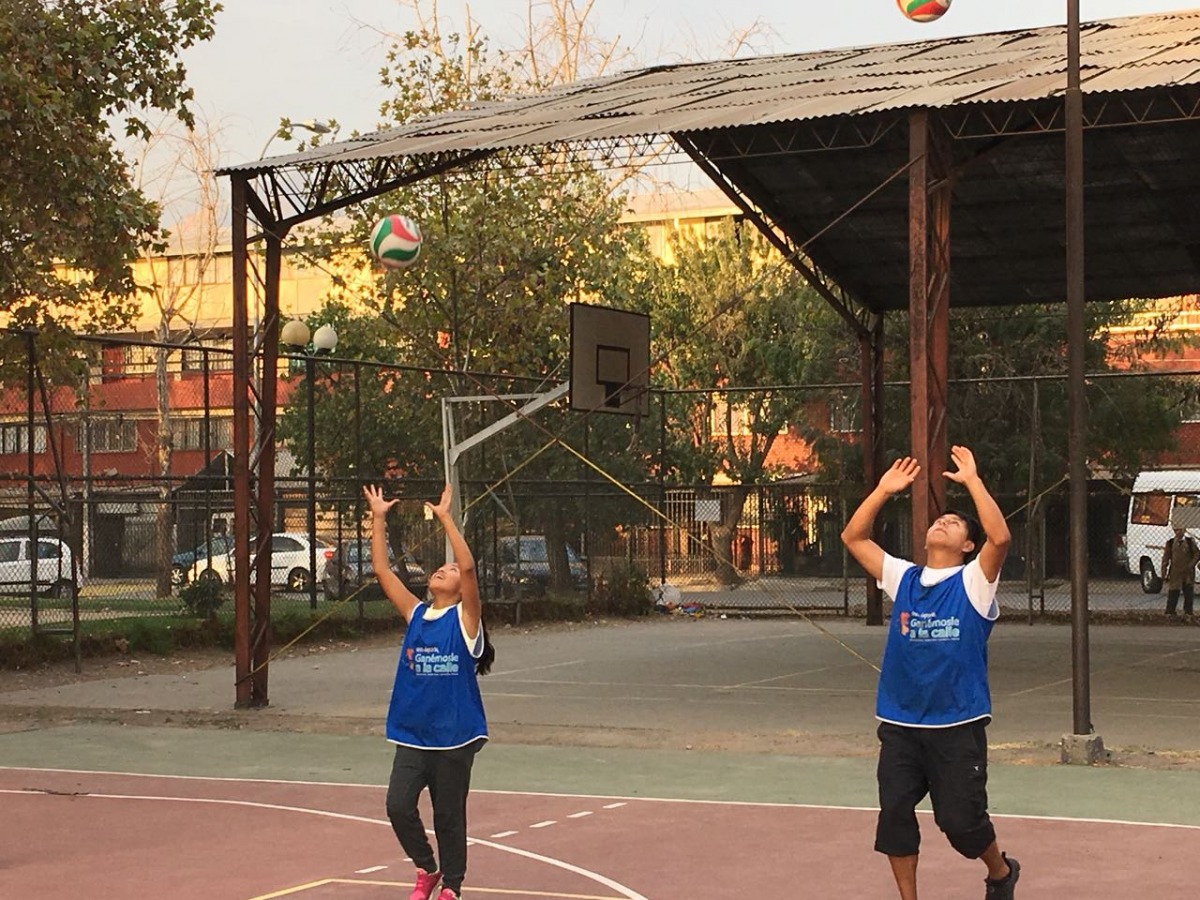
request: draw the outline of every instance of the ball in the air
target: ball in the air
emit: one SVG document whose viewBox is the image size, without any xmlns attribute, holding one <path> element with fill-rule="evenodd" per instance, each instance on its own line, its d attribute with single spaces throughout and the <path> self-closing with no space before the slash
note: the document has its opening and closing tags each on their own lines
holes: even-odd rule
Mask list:
<svg viewBox="0 0 1200 900">
<path fill-rule="evenodd" d="M 370 245 L 372 253 L 384 267 L 394 269 L 403 269 L 413 264 L 420 254 L 423 238 L 419 225 L 412 219 L 404 215 L 393 214 L 385 217 L 376 224 L 371 234 Z"/>
<path fill-rule="evenodd" d="M 952 0 L 897 0 L 897 4 L 903 14 L 909 19 L 915 22 L 926 23 L 938 20 L 947 12 L 950 7 Z"/>
</svg>

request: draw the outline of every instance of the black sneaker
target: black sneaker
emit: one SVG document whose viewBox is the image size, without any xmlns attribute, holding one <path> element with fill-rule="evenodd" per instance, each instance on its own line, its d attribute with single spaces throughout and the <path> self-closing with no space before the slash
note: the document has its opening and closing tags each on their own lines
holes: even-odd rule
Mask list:
<svg viewBox="0 0 1200 900">
<path fill-rule="evenodd" d="M 1015 885 L 1019 879 L 1020 873 L 1020 865 L 1017 860 L 1002 854 L 1010 868 L 1010 872 L 1003 880 L 995 881 L 985 878 L 985 900 L 1013 900 Z"/>
</svg>

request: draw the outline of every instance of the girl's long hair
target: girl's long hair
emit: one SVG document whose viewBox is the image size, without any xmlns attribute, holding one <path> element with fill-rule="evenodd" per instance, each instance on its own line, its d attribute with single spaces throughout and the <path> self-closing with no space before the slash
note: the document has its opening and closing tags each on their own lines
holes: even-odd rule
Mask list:
<svg viewBox="0 0 1200 900">
<path fill-rule="evenodd" d="M 488 632 L 482 616 L 480 617 L 480 626 L 484 644 L 481 655 L 476 659 L 475 666 L 477 675 L 487 675 L 490 671 L 495 658 L 495 649 Z"/>
</svg>

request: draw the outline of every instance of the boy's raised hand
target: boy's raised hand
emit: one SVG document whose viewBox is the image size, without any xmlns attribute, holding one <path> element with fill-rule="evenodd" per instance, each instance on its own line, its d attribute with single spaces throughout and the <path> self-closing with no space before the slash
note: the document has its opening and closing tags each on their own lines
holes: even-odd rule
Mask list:
<svg viewBox="0 0 1200 900">
<path fill-rule="evenodd" d="M 966 447 L 956 445 L 951 448 L 951 459 L 958 471 L 947 471 L 943 473 L 945 477 L 959 484 L 964 484 L 971 479 L 978 477 L 976 462 L 972 452 Z"/>
<path fill-rule="evenodd" d="M 920 471 L 920 466 L 913 457 L 905 457 L 894 462 L 892 466 L 884 473 L 879 482 L 879 487 L 889 494 L 896 494 L 908 489 L 915 480 Z"/>
</svg>

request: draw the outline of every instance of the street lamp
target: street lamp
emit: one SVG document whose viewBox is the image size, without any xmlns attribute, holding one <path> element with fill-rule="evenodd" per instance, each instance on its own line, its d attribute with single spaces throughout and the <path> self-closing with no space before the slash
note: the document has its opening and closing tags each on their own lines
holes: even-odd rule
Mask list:
<svg viewBox="0 0 1200 900">
<path fill-rule="evenodd" d="M 307 525 L 309 548 L 309 567 L 308 590 L 311 610 L 317 609 L 316 520 L 315 427 L 315 361 L 318 354 L 330 354 L 335 351 L 338 340 L 337 332 L 331 324 L 323 324 L 312 333 L 306 324 L 301 319 L 292 319 L 281 329 L 281 341 L 304 353 L 307 414 Z"/>
<path fill-rule="evenodd" d="M 273 132 L 264 145 L 258 159 L 263 159 L 272 141 L 282 133 L 290 129 L 301 129 L 319 135 L 336 132 L 337 128 L 332 124 L 312 119 L 308 119 L 300 122 L 293 122 L 286 120 Z"/>
</svg>

